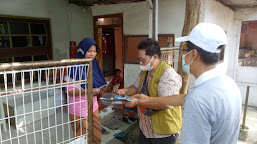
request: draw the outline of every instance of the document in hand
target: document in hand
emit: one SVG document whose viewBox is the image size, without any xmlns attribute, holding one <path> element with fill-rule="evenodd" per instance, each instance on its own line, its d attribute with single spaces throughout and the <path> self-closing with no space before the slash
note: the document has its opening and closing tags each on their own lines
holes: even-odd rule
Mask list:
<svg viewBox="0 0 257 144">
<path fill-rule="evenodd" d="M 100 100 L 105 101 L 105 100 L 108 101 L 132 101 L 132 99 L 118 96 L 117 94 L 114 98 L 106 98 L 100 97 Z"/>
</svg>

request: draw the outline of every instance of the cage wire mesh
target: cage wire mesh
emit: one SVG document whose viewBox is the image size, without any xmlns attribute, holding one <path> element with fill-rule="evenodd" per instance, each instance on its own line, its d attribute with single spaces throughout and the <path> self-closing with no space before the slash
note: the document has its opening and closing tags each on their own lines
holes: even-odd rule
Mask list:
<svg viewBox="0 0 257 144">
<path fill-rule="evenodd" d="M 80 97 L 80 101 L 76 101 L 74 96 L 67 95 L 68 91 L 67 87 L 77 87 L 81 92 L 80 86 L 83 84 L 87 84 L 87 78 L 89 69 L 89 65 L 88 63 L 82 64 L 63 66 L 17 70 L 5 71 L 0 71 L 0 84 L 1 88 L 0 95 L 0 144 L 52 144 L 73 143 L 75 139 L 73 132 L 79 128 L 75 126 L 75 120 L 71 121 L 69 113 L 70 113 L 69 105 L 81 105 L 83 102 L 87 104 L 87 95 L 81 95 L 81 93 L 76 97 Z M 76 121 L 82 121 L 87 118 L 80 116 Z M 76 79 L 70 79 L 71 75 L 79 77 Z M 83 139 L 87 137 L 87 133 L 82 135 Z M 83 74 L 86 74 L 85 79 L 81 78 Z M 68 101 L 71 98 L 75 100 L 73 102 Z M 80 130 L 82 130 L 82 125 L 80 125 Z M 74 125 L 72 129 L 72 124 Z M 74 89 L 73 92 L 75 94 Z"/>
</svg>

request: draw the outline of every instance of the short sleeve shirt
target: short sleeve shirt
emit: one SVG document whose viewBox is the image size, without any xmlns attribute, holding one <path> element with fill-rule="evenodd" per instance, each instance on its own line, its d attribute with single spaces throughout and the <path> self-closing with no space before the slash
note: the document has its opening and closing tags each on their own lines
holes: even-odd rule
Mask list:
<svg viewBox="0 0 257 144">
<path fill-rule="evenodd" d="M 182 85 L 182 80 L 180 75 L 172 68 L 166 68 L 163 72 L 162 76 L 160 78 L 158 86 L 158 96 L 168 96 L 176 94 L 179 94 L 180 89 Z M 147 138 L 162 138 L 170 136 L 171 135 L 161 135 L 154 132 L 152 124 L 152 120 L 151 116 L 144 115 L 140 110 L 138 106 L 138 115 L 140 120 L 139 122 L 140 128 L 142 132 L 145 136 Z M 146 83 L 148 88 L 149 89 L 153 76 L 153 75 L 148 74 Z M 137 80 L 135 81 L 134 86 L 138 89 L 139 84 L 141 76 L 141 72 L 138 76 Z"/>
<path fill-rule="evenodd" d="M 196 84 L 194 88 L 187 96 L 184 101 L 183 119 L 182 126 L 182 131 L 181 135 L 180 144 L 236 144 L 238 138 L 240 122 L 241 108 L 242 103 L 241 96 L 239 89 L 236 84 L 232 79 L 225 75 L 216 73 L 215 70 L 212 70 L 207 72 L 202 75 L 196 80 Z"/>
</svg>

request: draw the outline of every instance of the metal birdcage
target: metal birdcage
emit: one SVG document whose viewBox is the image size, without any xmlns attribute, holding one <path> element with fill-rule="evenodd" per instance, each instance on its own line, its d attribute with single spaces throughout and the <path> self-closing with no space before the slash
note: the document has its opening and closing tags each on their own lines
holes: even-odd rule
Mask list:
<svg viewBox="0 0 257 144">
<path fill-rule="evenodd" d="M 1 88 L 0 95 L 0 143 L 21 144 L 30 144 L 28 143 L 40 144 L 71 143 L 77 139 L 73 135 L 73 131 L 71 127 L 72 122 L 69 116 L 69 109 L 67 108 L 70 104 L 69 99 L 65 99 L 67 91 L 66 87 L 84 84 L 88 86 L 87 93 L 88 109 L 88 129 L 86 134 L 82 135 L 83 138 L 87 139 L 89 143 L 92 143 L 93 133 L 93 106 L 92 83 L 92 61 L 88 59 L 66 59 L 68 60 L 54 61 L 26 62 L 27 63 L 8 63 L 0 65 L 0 84 Z M 79 67 L 84 67 L 86 70 L 86 79 L 82 80 L 82 79 L 70 81 L 64 81 L 65 75 L 71 75 L 71 69 L 73 68 L 77 69 Z M 86 119 L 80 116 L 80 121 Z M 78 76 L 82 76 L 81 75 L 80 70 Z"/>
</svg>

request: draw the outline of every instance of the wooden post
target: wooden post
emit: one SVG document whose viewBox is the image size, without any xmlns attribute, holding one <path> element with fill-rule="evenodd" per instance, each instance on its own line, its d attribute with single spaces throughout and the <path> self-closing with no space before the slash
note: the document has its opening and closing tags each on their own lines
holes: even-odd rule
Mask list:
<svg viewBox="0 0 257 144">
<path fill-rule="evenodd" d="M 186 9 L 185 16 L 184 25 L 182 33 L 182 36 L 187 36 L 191 31 L 200 21 L 201 14 L 202 8 L 203 0 L 186 0 Z M 187 92 L 188 87 L 190 78 L 190 75 L 186 73 L 182 70 L 182 53 L 180 53 L 179 57 L 178 68 L 178 72 L 182 77 L 182 87 L 180 91 L 180 94 L 186 94 Z M 180 48 L 180 49 L 184 49 L 185 47 L 185 43 L 181 43 Z"/>
<path fill-rule="evenodd" d="M 247 111 L 248 100 L 249 96 L 250 86 L 247 86 L 247 89 L 245 101 L 244 110 L 243 119 L 242 128 L 245 129 L 246 113 Z"/>
<path fill-rule="evenodd" d="M 88 99 L 88 142 L 89 144 L 93 144 L 93 81 L 92 66 L 92 59 L 89 63 L 88 79 L 88 87 L 87 91 Z"/>
</svg>

